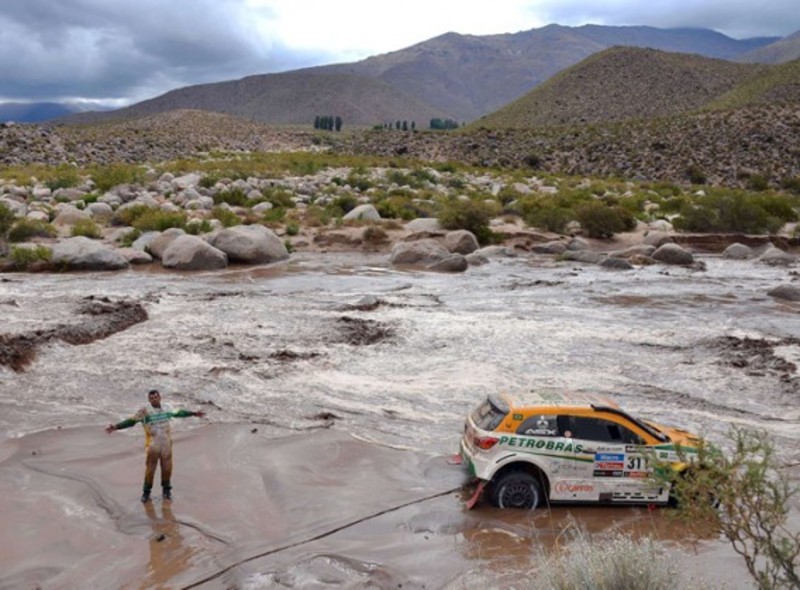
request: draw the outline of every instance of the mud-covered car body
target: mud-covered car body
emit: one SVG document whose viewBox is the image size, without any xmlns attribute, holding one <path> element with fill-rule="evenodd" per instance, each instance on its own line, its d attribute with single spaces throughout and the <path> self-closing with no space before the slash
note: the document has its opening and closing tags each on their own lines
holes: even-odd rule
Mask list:
<svg viewBox="0 0 800 590">
<path fill-rule="evenodd" d="M 686 431 L 635 418 L 624 412 L 612 401 L 592 394 L 542 390 L 515 397 L 506 394 L 489 397 L 468 416 L 460 447 L 461 458 L 480 485 L 475 500 L 484 488 L 490 502 L 501 507 L 533 508 L 545 502 L 631 503 L 664 504 L 670 500 L 669 488 L 652 477 L 653 462 L 680 471 L 687 467 L 686 459 L 695 453 L 700 439 Z"/>
</svg>

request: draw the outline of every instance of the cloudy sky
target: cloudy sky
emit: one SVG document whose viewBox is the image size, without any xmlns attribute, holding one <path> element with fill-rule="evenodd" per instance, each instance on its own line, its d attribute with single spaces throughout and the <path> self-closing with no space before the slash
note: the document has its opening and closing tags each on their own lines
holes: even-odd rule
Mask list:
<svg viewBox="0 0 800 590">
<path fill-rule="evenodd" d="M 450 31 L 479 35 L 517 32 L 556 23 L 573 26 L 590 23 L 609 25 L 647 25 L 659 27 L 701 27 L 713 29 L 735 38 L 787 35 L 800 30 L 799 0 L 659 0 L 403 0 L 134 0 L 0 0 L 0 101 L 99 101 L 116 107 L 148 98 L 178 87 L 200 83 L 234 79 L 248 75 L 284 71 L 307 66 L 351 61 L 403 48 Z"/>
</svg>

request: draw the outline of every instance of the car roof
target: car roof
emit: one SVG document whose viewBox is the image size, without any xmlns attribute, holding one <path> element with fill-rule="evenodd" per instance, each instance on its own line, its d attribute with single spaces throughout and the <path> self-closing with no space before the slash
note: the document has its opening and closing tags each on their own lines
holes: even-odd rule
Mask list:
<svg viewBox="0 0 800 590">
<path fill-rule="evenodd" d="M 594 406 L 604 406 L 619 409 L 618 405 L 610 399 L 598 394 L 587 392 L 565 390 L 553 388 L 542 388 L 525 392 L 517 392 L 504 396 L 512 407 L 519 409 L 526 407 L 546 407 L 581 408 L 590 409 Z"/>
</svg>

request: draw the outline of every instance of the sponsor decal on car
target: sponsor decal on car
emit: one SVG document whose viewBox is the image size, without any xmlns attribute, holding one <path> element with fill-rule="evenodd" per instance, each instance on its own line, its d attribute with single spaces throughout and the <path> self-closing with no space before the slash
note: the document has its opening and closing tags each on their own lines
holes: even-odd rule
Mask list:
<svg viewBox="0 0 800 590">
<path fill-rule="evenodd" d="M 555 491 L 558 493 L 589 493 L 594 492 L 594 486 L 590 484 L 582 483 L 558 482 L 555 486 Z"/>
<path fill-rule="evenodd" d="M 499 445 L 528 449 L 541 450 L 569 453 L 583 453 L 583 446 L 578 443 L 576 444 L 571 441 L 558 440 L 548 439 L 550 440 L 504 435 L 500 437 Z"/>
</svg>

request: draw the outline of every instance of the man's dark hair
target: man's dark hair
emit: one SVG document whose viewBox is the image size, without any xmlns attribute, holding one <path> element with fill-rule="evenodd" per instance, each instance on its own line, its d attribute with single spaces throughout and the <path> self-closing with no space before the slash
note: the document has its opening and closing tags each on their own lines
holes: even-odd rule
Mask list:
<svg viewBox="0 0 800 590">
<path fill-rule="evenodd" d="M 153 389 L 148 392 L 148 396 L 154 394 L 159 394 L 159 391 L 157 389 Z"/>
</svg>

